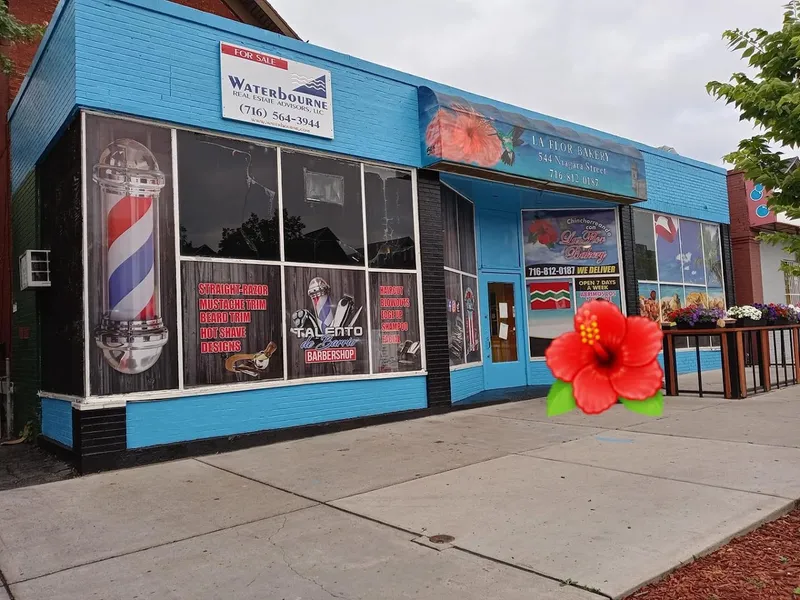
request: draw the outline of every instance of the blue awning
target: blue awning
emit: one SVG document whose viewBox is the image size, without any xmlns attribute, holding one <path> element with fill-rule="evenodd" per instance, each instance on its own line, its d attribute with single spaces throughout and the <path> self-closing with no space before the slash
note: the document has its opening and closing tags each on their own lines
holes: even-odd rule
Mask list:
<svg viewBox="0 0 800 600">
<path fill-rule="evenodd" d="M 463 98 L 438 92 L 428 87 L 419 87 L 420 128 L 422 144 L 422 164 L 442 170 L 525 184 L 535 187 L 579 189 L 582 195 L 633 202 L 647 200 L 645 166 L 642 154 L 636 147 L 584 133 L 539 119 L 535 119 L 488 104 L 471 102 Z"/>
</svg>

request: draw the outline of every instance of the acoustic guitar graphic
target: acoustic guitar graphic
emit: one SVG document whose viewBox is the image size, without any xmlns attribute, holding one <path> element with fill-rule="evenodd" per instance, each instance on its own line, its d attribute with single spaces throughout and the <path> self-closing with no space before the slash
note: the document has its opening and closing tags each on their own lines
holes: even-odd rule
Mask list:
<svg viewBox="0 0 800 600">
<path fill-rule="evenodd" d="M 264 350 L 254 354 L 244 353 L 233 354 L 225 361 L 225 369 L 230 372 L 237 373 L 243 373 L 254 377 L 258 377 L 266 371 L 269 365 L 270 359 L 277 349 L 277 345 L 271 341 Z"/>
</svg>

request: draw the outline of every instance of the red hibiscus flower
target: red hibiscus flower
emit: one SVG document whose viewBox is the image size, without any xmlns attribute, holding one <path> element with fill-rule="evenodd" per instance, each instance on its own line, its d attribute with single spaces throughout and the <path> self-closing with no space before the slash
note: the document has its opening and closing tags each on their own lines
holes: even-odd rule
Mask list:
<svg viewBox="0 0 800 600">
<path fill-rule="evenodd" d="M 556 243 L 558 239 L 558 232 L 550 222 L 546 220 L 537 220 L 530 223 L 529 230 L 532 235 L 534 243 L 536 241 L 544 245 L 551 245 Z"/>
<path fill-rule="evenodd" d="M 483 167 L 492 167 L 499 161 L 503 151 L 502 143 L 491 123 L 480 114 L 469 108 L 460 107 L 454 111 L 439 109 L 431 121 L 426 131 L 426 142 L 429 153 L 449 161 L 474 164 Z"/>
<path fill-rule="evenodd" d="M 620 399 L 626 401 L 644 401 L 659 396 L 664 373 L 656 358 L 662 347 L 662 332 L 657 324 L 643 317 L 625 317 L 612 302 L 593 301 L 580 306 L 574 319 L 575 331 L 564 334 L 554 340 L 545 353 L 547 365 L 561 384 L 571 384 L 575 404 L 586 414 L 598 414 L 608 409 Z"/>
</svg>

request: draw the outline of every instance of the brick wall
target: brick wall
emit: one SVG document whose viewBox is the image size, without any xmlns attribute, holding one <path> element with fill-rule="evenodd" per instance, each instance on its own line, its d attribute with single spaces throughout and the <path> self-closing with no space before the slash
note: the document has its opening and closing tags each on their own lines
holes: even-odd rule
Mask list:
<svg viewBox="0 0 800 600">
<path fill-rule="evenodd" d="M 51 20 L 59 0 L 8 0 L 9 11 L 22 22 L 27 23 L 45 24 Z M 15 62 L 15 70 L 9 78 L 10 97 L 14 99 L 31 64 L 39 44 L 38 40 L 32 43 L 22 44 L 16 44 L 9 49 L 8 56 Z M 206 12 L 235 20 L 240 20 L 222 0 L 171 0 L 180 4 Z"/>
<path fill-rule="evenodd" d="M 18 263 L 15 262 L 12 290 L 17 309 L 12 316 L 12 379 L 15 383 L 14 404 L 14 417 L 17 430 L 21 430 L 27 421 L 38 420 L 38 393 L 40 378 L 39 330 L 36 292 L 32 290 L 19 291 L 19 280 Z M 35 173 L 31 172 L 24 180 L 12 197 L 12 220 L 13 256 L 19 256 L 26 249 L 37 248 L 39 243 L 38 226 L 39 209 Z"/>
<path fill-rule="evenodd" d="M 667 155 L 647 149 L 643 151 L 645 161 L 648 192 L 648 201 L 637 205 L 640 208 L 701 220 L 728 223 L 729 219 L 728 200 L 725 170 L 716 167 L 699 163 L 690 164 L 676 155 Z"/>
<path fill-rule="evenodd" d="M 422 286 L 427 369 L 428 373 L 427 384 L 428 406 L 449 405 L 451 400 L 447 323 L 444 273 L 443 236 L 441 189 L 439 173 L 420 169 L 418 173 L 418 196 Z"/>
<path fill-rule="evenodd" d="M 73 425 L 72 406 L 70 402 L 48 398 L 41 398 L 41 406 L 42 434 L 48 438 L 52 439 L 69 448 L 73 447 Z"/>
<path fill-rule="evenodd" d="M 729 201 L 730 223 L 730 232 L 734 281 L 736 293 L 736 303 L 741 304 L 751 304 L 755 302 L 763 302 L 763 290 L 761 266 L 760 244 L 755 238 L 755 233 L 750 227 L 744 174 L 740 171 L 730 171 L 727 176 L 727 188 Z"/>
</svg>

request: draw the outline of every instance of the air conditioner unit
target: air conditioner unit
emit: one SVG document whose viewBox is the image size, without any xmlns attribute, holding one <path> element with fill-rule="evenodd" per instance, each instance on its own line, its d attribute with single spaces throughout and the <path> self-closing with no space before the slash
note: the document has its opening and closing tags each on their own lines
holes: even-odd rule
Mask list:
<svg viewBox="0 0 800 600">
<path fill-rule="evenodd" d="M 43 288 L 51 286 L 50 273 L 50 250 L 27 250 L 24 254 L 19 257 L 19 266 L 20 288 L 22 290 L 29 288 Z"/>
</svg>

